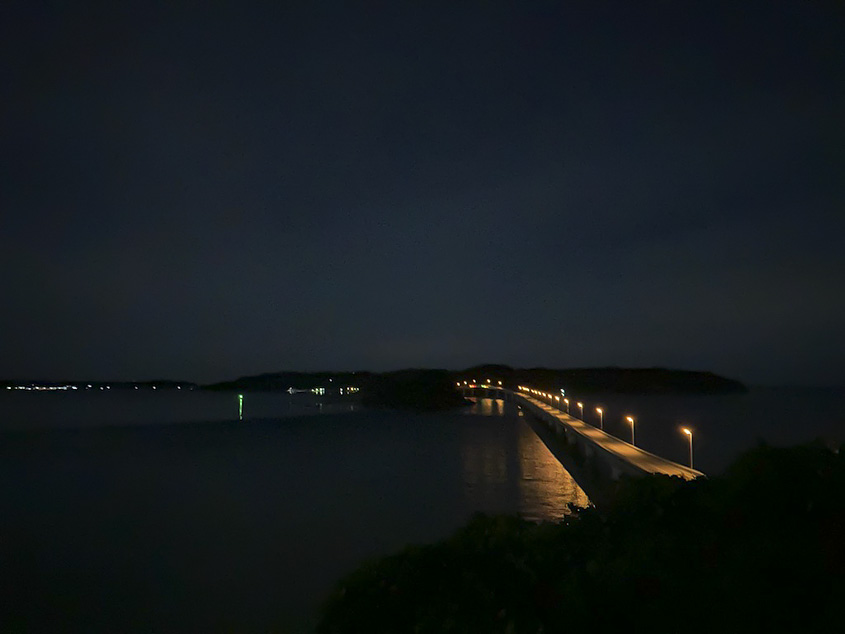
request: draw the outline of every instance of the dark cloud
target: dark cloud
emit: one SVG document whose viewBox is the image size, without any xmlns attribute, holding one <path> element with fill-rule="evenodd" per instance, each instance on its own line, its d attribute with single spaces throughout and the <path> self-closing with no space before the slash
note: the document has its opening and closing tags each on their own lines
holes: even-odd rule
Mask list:
<svg viewBox="0 0 845 634">
<path fill-rule="evenodd" d="M 284 368 L 388 368 L 413 365 L 463 366 L 489 360 L 525 365 L 668 365 L 716 371 L 759 382 L 842 382 L 842 300 L 845 109 L 845 12 L 834 3 L 649 4 L 562 8 L 556 3 L 507 8 L 382 7 L 370 10 L 322 6 L 137 4 L 52 6 L 24 3 L 4 8 L 0 49 L 3 81 L 0 258 L 4 273 L 0 375 L 138 378 L 154 376 L 208 380 Z"/>
</svg>

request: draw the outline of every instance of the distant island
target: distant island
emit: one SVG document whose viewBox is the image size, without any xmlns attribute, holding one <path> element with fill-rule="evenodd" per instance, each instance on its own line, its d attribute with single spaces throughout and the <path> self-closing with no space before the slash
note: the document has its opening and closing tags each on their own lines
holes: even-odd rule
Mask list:
<svg viewBox="0 0 845 634">
<path fill-rule="evenodd" d="M 283 391 L 292 387 L 296 389 L 308 389 L 319 386 L 328 388 L 346 385 L 355 385 L 365 390 L 374 383 L 399 381 L 406 382 L 415 376 L 430 382 L 435 373 L 443 380 L 456 384 L 460 382 L 502 382 L 502 386 L 511 389 L 519 385 L 528 384 L 541 389 L 556 390 L 560 388 L 579 393 L 611 392 L 620 393 L 717 393 L 746 392 L 747 388 L 743 383 L 708 372 L 659 368 L 625 368 L 615 367 L 560 369 L 539 368 L 521 369 L 499 364 L 485 364 L 458 371 L 439 369 L 408 369 L 379 373 L 365 371 L 353 372 L 280 372 L 241 377 L 234 380 L 202 386 L 205 390 Z"/>
<path fill-rule="evenodd" d="M 682 394 L 718 394 L 747 392 L 747 387 L 738 381 L 707 372 L 658 368 L 624 368 L 614 367 L 561 369 L 539 368 L 520 369 L 498 364 L 485 364 L 458 371 L 439 369 L 410 369 L 388 372 L 307 372 L 287 371 L 240 377 L 233 380 L 204 385 L 183 381 L 158 380 L 152 381 L 54 381 L 10 380 L 0 381 L 0 389 L 45 391 L 60 390 L 198 390 L 252 392 L 311 392 L 318 394 L 360 395 L 363 404 L 369 407 L 417 410 L 438 410 L 466 405 L 467 401 L 456 388 L 462 384 L 487 383 L 513 390 L 520 385 L 529 385 L 538 389 L 557 392 L 561 389 L 578 395 L 596 393 Z"/>
<path fill-rule="evenodd" d="M 292 389 L 296 391 L 324 388 L 326 390 L 337 391 L 342 387 L 361 387 L 368 384 L 377 374 L 365 371 L 359 372 L 332 372 L 328 371 L 316 372 L 283 371 L 242 377 L 233 380 L 204 385 L 202 389 L 218 391 L 288 391 Z"/>
<path fill-rule="evenodd" d="M 708 372 L 659 368 L 622 368 L 613 366 L 593 368 L 559 369 L 540 368 L 518 369 L 503 365 L 490 364 L 477 366 L 454 374 L 456 381 L 472 380 L 485 381 L 489 379 L 502 380 L 504 386 L 529 385 L 543 390 L 557 391 L 561 388 L 580 394 L 593 393 L 665 393 L 670 394 L 687 393 L 710 394 L 747 392 L 748 388 L 743 383 Z"/>
</svg>

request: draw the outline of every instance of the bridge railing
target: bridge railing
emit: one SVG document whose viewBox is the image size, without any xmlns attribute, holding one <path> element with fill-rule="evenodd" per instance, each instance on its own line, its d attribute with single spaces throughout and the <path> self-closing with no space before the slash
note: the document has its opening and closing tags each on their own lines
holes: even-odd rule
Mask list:
<svg viewBox="0 0 845 634">
<path fill-rule="evenodd" d="M 631 433 L 630 440 L 622 439 L 603 430 L 605 410 L 601 407 L 596 407 L 595 411 L 599 416 L 599 426 L 589 423 L 584 418 L 584 402 L 521 384 L 513 391 L 507 389 L 502 386 L 502 381 L 489 379 L 485 381 L 471 381 L 457 382 L 456 387 L 463 389 L 492 389 L 521 396 L 530 402 L 535 401 L 549 408 L 549 412 L 545 412 L 556 419 L 561 424 L 603 453 L 607 453 L 619 460 L 627 461 L 636 469 L 643 472 L 662 473 L 684 477 L 688 479 L 703 476 L 703 473 L 694 469 L 693 452 L 693 431 L 686 427 L 679 428 L 689 443 L 689 466 L 679 464 L 636 446 L 636 417 L 626 414 L 624 420 L 630 425 Z M 572 413 L 574 408 L 581 418 Z"/>
</svg>

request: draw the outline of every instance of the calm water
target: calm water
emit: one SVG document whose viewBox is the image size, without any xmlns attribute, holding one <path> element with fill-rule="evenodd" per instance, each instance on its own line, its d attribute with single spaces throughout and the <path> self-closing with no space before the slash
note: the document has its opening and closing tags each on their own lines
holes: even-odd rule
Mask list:
<svg viewBox="0 0 845 634">
<path fill-rule="evenodd" d="M 498 401 L 482 400 L 470 411 L 427 416 L 363 411 L 352 401 L 317 404 L 312 396 L 248 395 L 244 414 L 257 417 L 239 423 L 232 394 L 132 394 L 14 393 L 0 396 L 2 427 L 0 434 L 0 631 L 168 632 L 223 631 L 255 632 L 308 630 L 317 605 L 337 578 L 367 558 L 391 552 L 409 543 L 431 541 L 448 535 L 476 511 L 519 512 L 532 519 L 559 519 L 569 502 L 587 504 L 587 498 L 515 411 Z"/>
<path fill-rule="evenodd" d="M 449 535 L 475 511 L 520 512 L 532 519 L 559 519 L 569 501 L 586 504 L 586 497 L 511 406 L 484 399 L 467 412 L 417 415 L 365 411 L 355 401 L 318 399 L 310 395 L 247 395 L 244 422 L 238 422 L 236 396 L 212 393 L 10 393 L 0 397 L 0 631 L 168 632 L 221 631 L 307 631 L 314 618 L 316 605 L 336 579 L 366 558 L 389 553 L 409 543 L 430 541 Z M 838 390 L 762 390 L 743 395 L 708 397 L 651 397 L 605 396 L 584 400 L 588 420 L 598 423 L 595 406 L 604 406 L 606 429 L 627 438 L 624 414 L 636 415 L 638 444 L 661 455 L 685 462 L 688 447 L 678 428 L 680 421 L 695 428 L 696 467 L 715 474 L 760 438 L 776 445 L 807 441 L 820 436 L 838 444 L 845 440 L 845 392 Z"/>
</svg>

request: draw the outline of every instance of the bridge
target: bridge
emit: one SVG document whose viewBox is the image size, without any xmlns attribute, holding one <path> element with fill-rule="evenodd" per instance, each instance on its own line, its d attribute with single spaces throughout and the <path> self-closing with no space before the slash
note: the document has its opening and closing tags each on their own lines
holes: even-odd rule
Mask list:
<svg viewBox="0 0 845 634">
<path fill-rule="evenodd" d="M 689 480 L 704 476 L 702 472 L 655 455 L 583 421 L 561 410 L 561 397 L 524 386 L 515 391 L 491 382 L 459 385 L 459 389 L 466 395 L 503 399 L 514 403 L 534 417 L 539 424 L 531 425 L 550 450 L 575 479 L 598 507 L 612 496 L 613 484 L 623 476 L 640 476 L 654 474 L 674 476 Z"/>
</svg>

